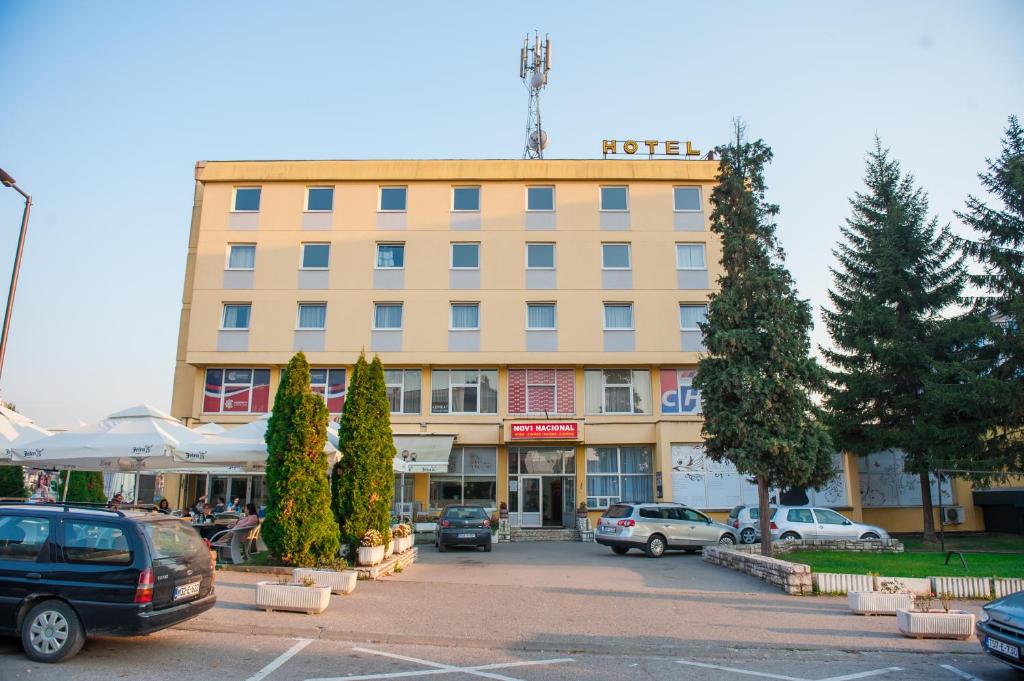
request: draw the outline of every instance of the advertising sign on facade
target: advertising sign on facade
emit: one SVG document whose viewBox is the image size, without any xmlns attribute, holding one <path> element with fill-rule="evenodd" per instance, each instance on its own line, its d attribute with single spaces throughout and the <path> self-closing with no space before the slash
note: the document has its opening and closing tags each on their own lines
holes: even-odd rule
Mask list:
<svg viewBox="0 0 1024 681">
<path fill-rule="evenodd" d="M 693 380 L 696 374 L 696 370 L 663 368 L 660 373 L 661 391 L 661 410 L 663 414 L 674 414 L 697 415 L 702 413 L 700 390 L 693 387 Z"/>
<path fill-rule="evenodd" d="M 578 423 L 571 422 L 542 421 L 544 422 L 520 423 L 512 423 L 510 427 L 510 438 L 514 440 L 555 439 L 579 439 Z"/>
</svg>

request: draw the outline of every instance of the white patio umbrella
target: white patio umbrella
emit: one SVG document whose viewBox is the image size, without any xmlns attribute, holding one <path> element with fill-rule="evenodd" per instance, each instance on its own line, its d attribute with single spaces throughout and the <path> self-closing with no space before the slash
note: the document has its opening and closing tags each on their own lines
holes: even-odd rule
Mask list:
<svg viewBox="0 0 1024 681">
<path fill-rule="evenodd" d="M 0 406 L 0 463 L 11 462 L 13 448 L 22 446 L 51 436 L 50 432 L 38 426 L 29 418 L 6 407 Z"/>
<path fill-rule="evenodd" d="M 267 456 L 265 437 L 270 415 L 263 415 L 244 425 L 228 430 L 221 434 L 205 435 L 183 446 L 176 447 L 173 455 L 178 463 L 175 467 L 186 467 L 198 464 L 206 466 L 237 466 L 252 471 L 259 471 L 265 468 Z M 338 451 L 328 438 L 323 451 L 329 456 L 329 462 L 333 461 Z"/>
<path fill-rule="evenodd" d="M 212 422 L 193 427 L 192 429 L 195 433 L 217 435 L 225 433 L 227 429 L 216 423 Z"/>
</svg>

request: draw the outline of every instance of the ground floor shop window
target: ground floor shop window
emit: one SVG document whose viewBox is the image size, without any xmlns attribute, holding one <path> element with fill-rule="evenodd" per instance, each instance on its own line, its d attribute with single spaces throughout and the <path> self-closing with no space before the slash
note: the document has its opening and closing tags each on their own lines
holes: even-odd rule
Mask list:
<svg viewBox="0 0 1024 681">
<path fill-rule="evenodd" d="M 510 447 L 508 458 L 509 487 L 508 492 L 510 519 L 513 525 L 527 527 L 573 527 L 575 515 L 575 449 L 571 447 Z"/>
<path fill-rule="evenodd" d="M 650 502 L 654 501 L 653 480 L 653 463 L 652 448 L 645 446 L 622 446 L 618 447 L 587 447 L 586 461 L 587 507 L 591 509 L 604 509 L 610 505 L 621 501 L 636 502 Z"/>
<path fill-rule="evenodd" d="M 497 452 L 495 447 L 464 447 L 453 449 L 449 457 L 447 473 L 430 474 L 429 485 L 429 502 L 431 510 L 438 511 L 451 504 L 475 504 L 490 509 L 496 509 L 496 482 Z"/>
</svg>

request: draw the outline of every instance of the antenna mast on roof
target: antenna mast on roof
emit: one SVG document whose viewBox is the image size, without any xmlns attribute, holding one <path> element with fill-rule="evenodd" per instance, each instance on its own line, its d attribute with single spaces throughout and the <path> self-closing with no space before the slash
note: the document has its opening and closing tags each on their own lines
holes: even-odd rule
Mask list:
<svg viewBox="0 0 1024 681">
<path fill-rule="evenodd" d="M 520 76 L 529 93 L 528 118 L 523 159 L 542 159 L 544 150 L 548 143 L 547 133 L 541 128 L 540 93 L 547 85 L 551 62 L 551 42 L 548 35 L 542 43 L 535 31 L 532 47 L 528 34 L 524 40 L 520 55 Z"/>
</svg>

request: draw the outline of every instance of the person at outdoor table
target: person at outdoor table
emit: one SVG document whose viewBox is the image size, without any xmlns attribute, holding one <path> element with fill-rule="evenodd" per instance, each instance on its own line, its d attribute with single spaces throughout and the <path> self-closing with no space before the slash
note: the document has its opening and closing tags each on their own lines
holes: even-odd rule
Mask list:
<svg viewBox="0 0 1024 681">
<path fill-rule="evenodd" d="M 217 502 L 213 509 L 213 513 L 217 514 L 225 512 L 227 508 L 225 501 L 223 497 L 218 497 Z"/>
<path fill-rule="evenodd" d="M 200 495 L 196 500 L 192 507 L 193 513 L 196 515 L 203 515 L 203 508 L 206 504 L 206 495 Z"/>
<path fill-rule="evenodd" d="M 160 500 L 157 511 L 164 514 L 170 514 L 171 512 L 170 506 L 168 500 L 164 498 Z"/>
<path fill-rule="evenodd" d="M 260 524 L 260 520 L 255 505 L 251 503 L 247 503 L 245 509 L 246 515 L 230 527 L 233 529 L 241 529 L 247 527 L 253 527 Z"/>
<path fill-rule="evenodd" d="M 234 497 L 231 503 L 228 507 L 228 511 L 237 512 L 242 512 L 244 509 L 239 497 Z"/>
<path fill-rule="evenodd" d="M 124 498 L 122 493 L 118 492 L 113 497 L 107 505 L 109 507 L 115 510 L 117 510 L 122 503 L 124 503 Z"/>
</svg>

